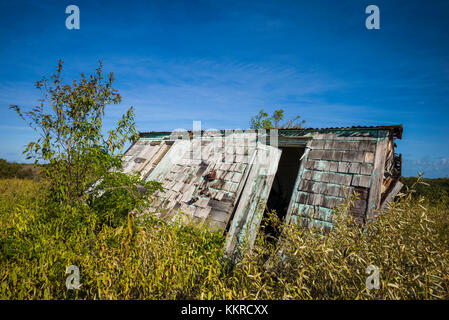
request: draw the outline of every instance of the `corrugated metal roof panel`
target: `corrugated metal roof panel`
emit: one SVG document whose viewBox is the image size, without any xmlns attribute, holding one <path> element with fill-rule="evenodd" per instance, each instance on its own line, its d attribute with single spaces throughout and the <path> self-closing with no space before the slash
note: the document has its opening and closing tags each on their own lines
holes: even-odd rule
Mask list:
<svg viewBox="0 0 449 320">
<path fill-rule="evenodd" d="M 277 129 L 280 136 L 302 136 L 308 133 L 315 132 L 319 132 L 323 133 L 325 132 L 348 131 L 361 131 L 368 132 L 371 130 L 377 131 L 382 130 L 390 131 L 394 136 L 400 139 L 402 138 L 403 128 L 403 124 L 397 125 L 373 126 L 362 126 L 340 127 L 316 128 L 290 129 Z M 139 132 L 140 137 L 147 137 L 168 136 L 172 134 L 172 132 L 164 131 L 159 132 L 153 131 L 148 132 Z M 191 135 L 194 133 L 191 131 L 177 132 L 176 134 L 180 135 L 184 135 L 188 134 Z M 218 130 L 217 133 L 224 135 L 226 130 Z M 205 130 L 200 132 L 206 132 Z"/>
</svg>

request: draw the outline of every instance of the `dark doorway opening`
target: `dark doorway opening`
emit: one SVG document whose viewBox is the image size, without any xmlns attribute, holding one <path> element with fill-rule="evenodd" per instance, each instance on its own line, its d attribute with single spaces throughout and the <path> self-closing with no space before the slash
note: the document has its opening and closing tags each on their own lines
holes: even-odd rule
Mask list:
<svg viewBox="0 0 449 320">
<path fill-rule="evenodd" d="M 270 238 L 277 238 L 278 234 L 278 230 L 272 226 L 270 222 L 266 219 L 267 215 L 267 211 L 275 210 L 277 215 L 280 220 L 284 220 L 287 213 L 288 208 L 300 167 L 301 159 L 305 149 L 302 147 L 281 147 L 282 152 L 278 167 L 272 186 L 267 202 L 267 205 L 264 220 L 264 234 Z"/>
</svg>

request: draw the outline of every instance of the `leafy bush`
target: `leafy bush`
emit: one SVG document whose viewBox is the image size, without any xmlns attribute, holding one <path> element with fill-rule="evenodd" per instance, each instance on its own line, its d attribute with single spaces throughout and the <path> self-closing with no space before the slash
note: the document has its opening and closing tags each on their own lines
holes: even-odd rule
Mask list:
<svg viewBox="0 0 449 320">
<path fill-rule="evenodd" d="M 275 110 L 271 116 L 266 112 L 262 108 L 257 115 L 250 119 L 250 128 L 253 129 L 301 129 L 303 124 L 307 121 L 303 120 L 299 123 L 300 115 L 296 115 L 296 116 L 288 120 L 284 120 L 285 115 L 283 109 Z"/>
<path fill-rule="evenodd" d="M 37 141 L 33 141 L 28 144 L 24 152 L 28 159 L 34 158 L 35 163 L 45 163 L 42 167 L 43 175 L 47 183 L 48 195 L 52 201 L 74 204 L 85 200 L 85 190 L 93 183 L 99 179 L 121 170 L 122 166 L 123 149 L 126 142 L 134 140 L 138 136 L 135 126 L 133 107 L 128 109 L 113 129 L 109 130 L 107 136 L 103 134 L 103 119 L 107 105 L 121 103 L 121 94 L 113 87 L 114 77 L 113 72 L 104 77 L 101 60 L 95 72 L 87 76 L 80 74 L 80 80 L 74 80 L 70 83 L 65 83 L 62 74 L 63 63 L 60 59 L 56 73 L 37 81 L 35 87 L 41 91 L 42 95 L 38 105 L 29 111 L 25 111 L 17 105 L 10 106 L 29 126 L 39 134 Z"/>
<path fill-rule="evenodd" d="M 206 288 L 213 285 L 221 269 L 219 258 L 222 254 L 222 237 L 205 229 L 171 226 L 162 221 L 149 217 L 136 220 L 130 213 L 125 220 L 118 220 L 116 227 L 103 222 L 100 214 L 94 213 L 92 207 L 87 206 L 73 207 L 54 207 L 50 210 L 41 206 L 40 184 L 19 180 L 3 180 L 0 205 L 0 277 L 2 281 L 0 289 L 0 297 L 4 299 L 65 299 L 78 298 L 101 299 L 144 298 L 183 298 L 200 296 L 208 292 Z M 65 286 L 65 270 L 71 263 L 80 267 L 82 288 L 78 291 L 68 291 Z"/>
</svg>

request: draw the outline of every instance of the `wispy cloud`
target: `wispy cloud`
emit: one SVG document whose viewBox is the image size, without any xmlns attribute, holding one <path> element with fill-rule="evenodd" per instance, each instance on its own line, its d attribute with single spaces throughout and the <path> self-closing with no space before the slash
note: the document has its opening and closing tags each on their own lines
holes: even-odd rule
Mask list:
<svg viewBox="0 0 449 320">
<path fill-rule="evenodd" d="M 13 130 L 28 131 L 32 131 L 32 128 L 31 128 L 27 126 L 20 126 L 4 125 L 0 125 L 0 130 L 8 130 L 15 131 Z"/>
<path fill-rule="evenodd" d="M 204 120 L 215 127 L 234 126 L 246 127 L 250 117 L 256 113 L 260 108 L 271 109 L 282 107 L 291 113 L 304 113 L 304 117 L 316 113 L 318 104 L 324 108 L 333 109 L 325 102 L 321 102 L 318 97 L 323 93 L 340 89 L 348 84 L 343 81 L 334 79 L 324 73 L 312 72 L 302 72 L 294 67 L 271 63 L 246 63 L 234 61 L 186 60 L 164 61 L 145 58 L 134 58 L 115 61 L 105 61 L 105 67 L 115 72 L 124 98 L 122 107 L 114 107 L 114 112 L 109 115 L 117 116 L 125 106 L 133 105 L 137 109 L 138 124 L 149 127 L 162 122 L 166 122 L 166 129 L 194 120 Z M 352 113 L 371 110 L 367 107 L 351 106 L 334 106 L 334 110 L 340 112 L 345 108 Z M 351 120 L 346 119 L 347 124 Z"/>
<path fill-rule="evenodd" d="M 419 159 L 405 159 L 403 164 L 404 168 L 404 176 L 417 176 L 419 172 L 423 173 L 424 177 L 432 178 L 435 177 L 449 177 L 449 158 L 445 157 L 439 158 L 435 158 L 426 157 Z"/>
</svg>

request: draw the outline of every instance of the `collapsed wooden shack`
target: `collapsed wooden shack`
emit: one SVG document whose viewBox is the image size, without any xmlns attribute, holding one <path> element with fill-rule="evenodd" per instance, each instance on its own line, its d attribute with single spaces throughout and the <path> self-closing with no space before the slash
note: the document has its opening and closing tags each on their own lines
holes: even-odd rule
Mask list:
<svg viewBox="0 0 449 320">
<path fill-rule="evenodd" d="M 289 129 L 254 131 L 236 131 L 228 130 L 209 132 L 143 132 L 125 154 L 124 172 L 138 172 L 143 179 L 160 181 L 166 191 L 156 193 L 156 200 L 148 210 L 167 220 L 190 219 L 195 222 L 207 221 L 211 227 L 226 233 L 226 251 L 232 253 L 238 245 L 244 243 L 252 246 L 266 208 L 273 209 L 289 223 L 300 223 L 311 226 L 332 228 L 333 208 L 344 200 L 347 193 L 357 192 L 359 196 L 350 212 L 362 224 L 372 218 L 394 198 L 401 188 L 401 156 L 395 153 L 395 139 L 402 139 L 402 125 L 390 126 L 306 129 Z"/>
</svg>

